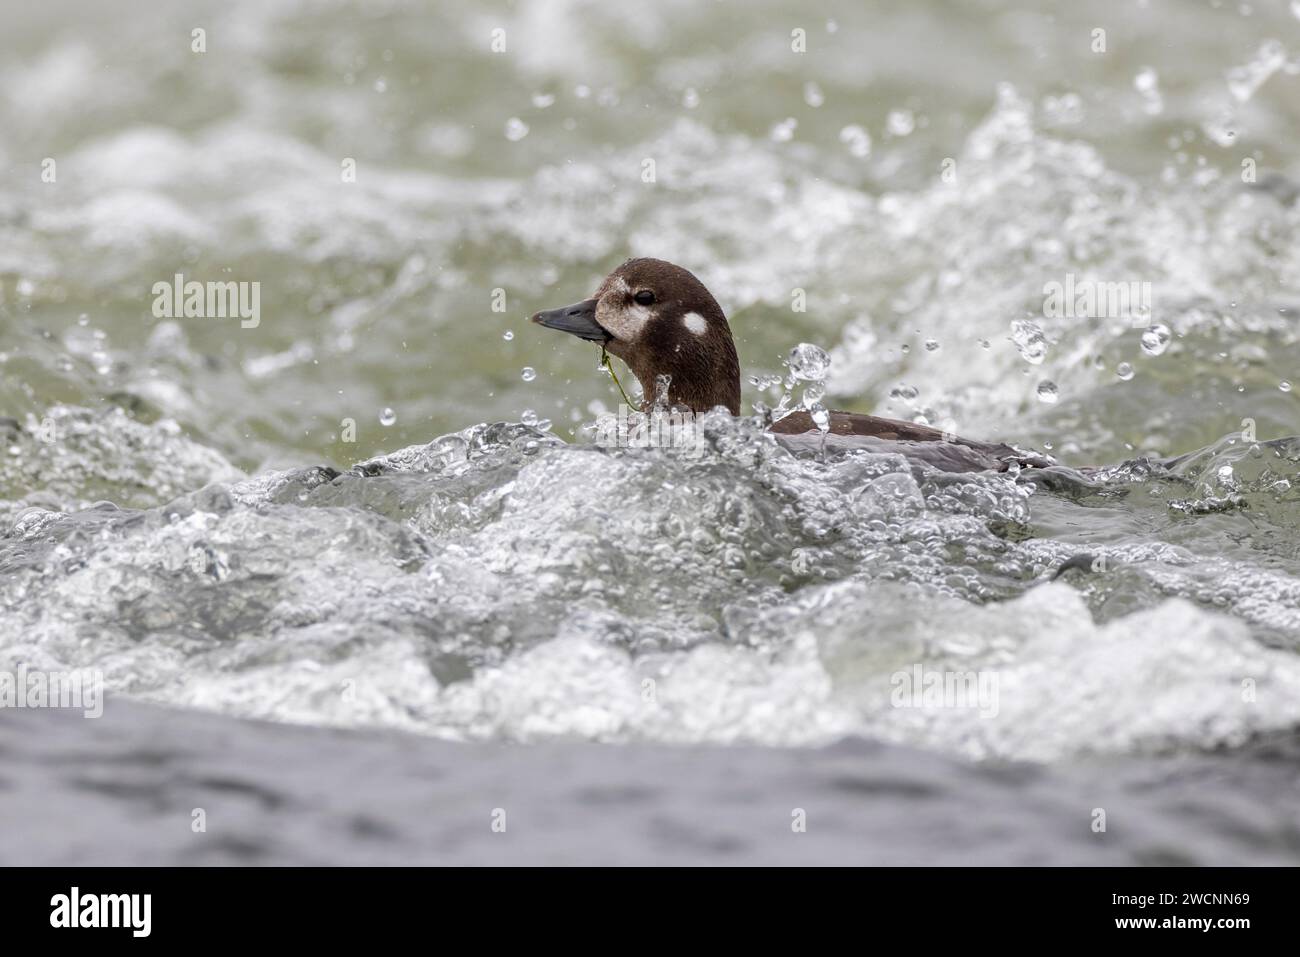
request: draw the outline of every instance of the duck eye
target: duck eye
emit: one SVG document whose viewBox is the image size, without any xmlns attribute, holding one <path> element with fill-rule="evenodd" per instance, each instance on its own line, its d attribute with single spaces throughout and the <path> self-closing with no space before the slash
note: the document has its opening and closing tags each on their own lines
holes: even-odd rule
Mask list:
<svg viewBox="0 0 1300 957">
<path fill-rule="evenodd" d="M 633 300 L 640 305 L 647 306 L 651 304 L 656 300 L 653 292 L 648 290 L 641 290 L 636 293 Z"/>
</svg>

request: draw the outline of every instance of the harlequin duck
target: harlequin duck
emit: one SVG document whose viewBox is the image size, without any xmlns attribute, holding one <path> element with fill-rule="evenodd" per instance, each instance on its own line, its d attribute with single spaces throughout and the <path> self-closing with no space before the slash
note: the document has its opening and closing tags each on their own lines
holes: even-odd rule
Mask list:
<svg viewBox="0 0 1300 957">
<path fill-rule="evenodd" d="M 626 261 L 606 277 L 592 297 L 573 305 L 535 314 L 531 321 L 601 345 L 611 354 L 623 360 L 641 384 L 644 396 L 653 396 L 660 376 L 668 377 L 668 404 L 701 413 L 720 406 L 740 415 L 740 367 L 732 335 L 723 311 L 704 285 L 686 269 L 659 259 L 637 258 Z M 824 434 L 808 411 L 799 410 L 778 419 L 768 428 L 782 444 L 796 451 L 818 449 L 860 449 L 897 453 L 947 472 L 1004 471 L 1014 467 L 1047 467 L 1055 463 L 1049 458 L 1004 444 L 966 440 L 917 423 L 841 411 L 829 412 L 829 428 Z"/>
</svg>

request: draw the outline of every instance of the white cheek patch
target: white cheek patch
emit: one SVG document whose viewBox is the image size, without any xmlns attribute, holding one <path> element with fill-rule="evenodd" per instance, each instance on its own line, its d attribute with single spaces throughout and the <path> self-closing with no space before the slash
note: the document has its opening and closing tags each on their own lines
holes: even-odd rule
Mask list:
<svg viewBox="0 0 1300 957">
<path fill-rule="evenodd" d="M 617 330 L 619 337 L 628 341 L 634 341 L 638 339 L 645 325 L 654 315 L 653 311 L 647 307 L 639 305 L 626 306 L 619 314 L 617 322 Z"/>
<path fill-rule="evenodd" d="M 638 305 L 608 305 L 603 300 L 597 305 L 596 316 L 597 322 L 617 338 L 626 342 L 636 341 L 644 327 L 654 316 L 654 311 L 649 307 Z"/>
<path fill-rule="evenodd" d="M 707 322 L 703 317 L 694 312 L 688 312 L 682 318 L 683 323 L 687 330 L 697 336 L 703 336 L 707 330 Z"/>
</svg>

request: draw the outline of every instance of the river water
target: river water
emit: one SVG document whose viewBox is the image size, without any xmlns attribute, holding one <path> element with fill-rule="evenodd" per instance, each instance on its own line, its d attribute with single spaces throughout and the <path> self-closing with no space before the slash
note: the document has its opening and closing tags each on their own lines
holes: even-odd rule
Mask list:
<svg viewBox="0 0 1300 957">
<path fill-rule="evenodd" d="M 1300 7 L 1286 3 L 878 3 L 446 4 L 386 2 L 55 3 L 0 14 L 0 415 L 0 617 L 0 669 L 99 670 L 111 695 L 189 711 L 253 756 L 272 731 L 241 719 L 370 730 L 337 759 L 364 769 L 411 734 L 456 742 L 467 769 L 503 743 L 569 749 L 594 781 L 609 747 L 676 776 L 688 753 L 705 779 L 764 766 L 778 776 L 846 737 L 886 743 L 886 768 L 926 767 L 927 786 L 955 803 L 977 776 L 1028 767 L 1050 792 L 1077 796 L 1079 776 L 1142 792 L 1156 778 L 1171 809 L 1216 780 L 1209 812 L 1183 816 L 1139 862 L 1295 859 L 1296 803 L 1275 803 L 1300 773 L 1290 742 L 1300 724 L 1300 447 L 1299 344 Z M 697 273 L 728 312 L 745 372 L 745 408 L 779 401 L 788 351 L 806 341 L 830 353 L 827 402 L 1049 451 L 1062 469 L 969 475 L 934 474 L 891 455 L 791 456 L 746 419 L 706 417 L 698 450 L 609 449 L 592 443 L 589 423 L 619 402 L 592 346 L 528 324 L 527 314 L 587 297 L 603 274 L 631 254 L 669 259 Z M 256 317 L 158 316 L 156 286 L 183 279 L 258 284 Z M 1052 285 L 1133 284 L 1143 302 L 1119 315 L 1059 314 L 1044 302 Z M 979 702 L 898 700 L 928 674 L 982 676 Z M 1075 827 L 1048 815 L 1026 839 L 1054 864 L 1071 860 Z M 886 862 L 949 860 L 929 831 L 877 827 L 899 837 Z M 905 820 L 914 796 L 904 786 L 874 794 L 875 822 Z M 96 731 L 50 723 L 50 754 Z M 1277 815 L 1245 829 L 1234 814 L 1253 801 Z M 68 859 L 55 837 L 23 859 Z M 80 792 L 69 806 L 95 818 L 98 797 Z M 1086 832 L 1096 801 L 1079 796 L 1077 815 Z M 128 707 L 131 727 L 167 712 Z M 523 785 L 547 763 L 520 757 Z M 852 787 L 830 798 L 861 810 Z"/>
</svg>

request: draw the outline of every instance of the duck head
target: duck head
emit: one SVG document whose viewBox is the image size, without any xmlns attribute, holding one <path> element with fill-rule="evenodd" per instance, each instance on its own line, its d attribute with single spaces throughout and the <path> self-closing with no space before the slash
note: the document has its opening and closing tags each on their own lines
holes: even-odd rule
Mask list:
<svg viewBox="0 0 1300 957">
<path fill-rule="evenodd" d="M 658 376 L 669 377 L 669 405 L 687 407 L 699 414 L 720 405 L 739 415 L 741 374 L 734 342 L 724 313 L 704 285 L 690 271 L 661 260 L 640 258 L 628 260 L 607 276 L 592 297 L 570 306 L 534 314 L 531 321 L 604 346 L 608 352 L 624 361 L 637 378 L 647 399 L 655 395 Z"/>
</svg>

